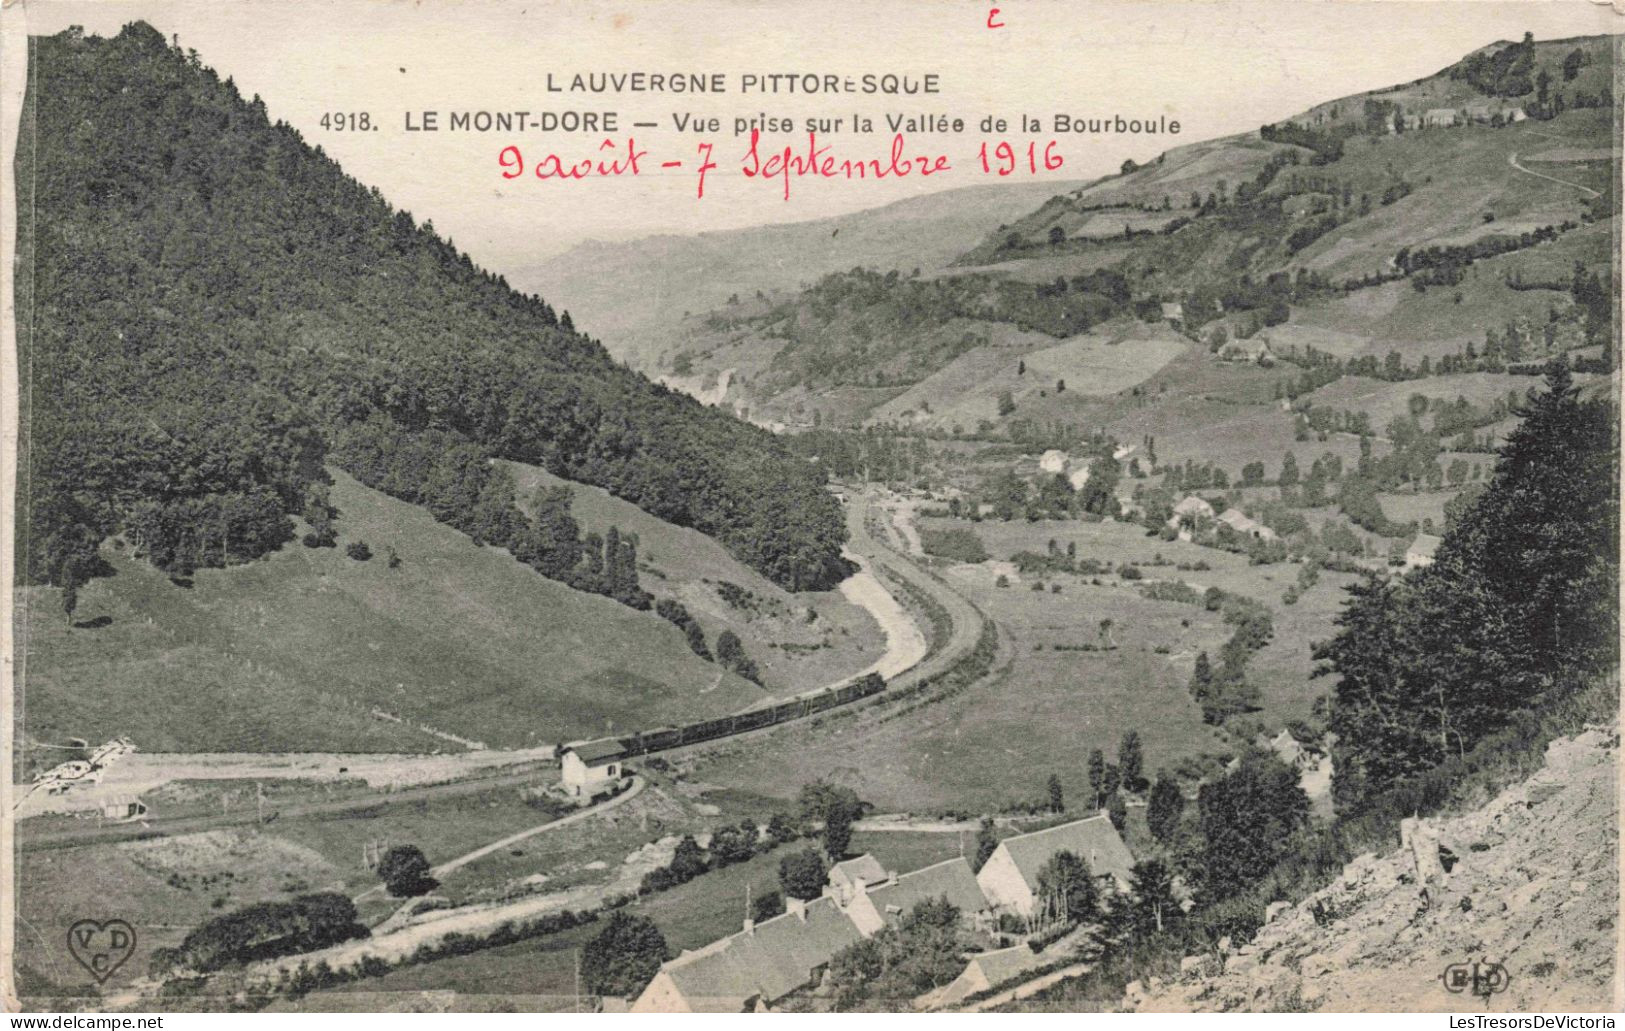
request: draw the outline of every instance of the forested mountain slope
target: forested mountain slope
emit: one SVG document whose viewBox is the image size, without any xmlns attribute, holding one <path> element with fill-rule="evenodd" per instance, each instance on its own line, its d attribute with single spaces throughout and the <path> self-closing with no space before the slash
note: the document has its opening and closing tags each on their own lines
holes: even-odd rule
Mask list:
<svg viewBox="0 0 1625 1031">
<path fill-rule="evenodd" d="M 137 22 L 109 40 L 70 31 L 31 41 L 33 70 L 18 154 L 21 211 L 32 213 L 20 232 L 19 325 L 25 387 L 25 568 L 33 581 L 75 585 L 97 572 L 96 545 L 117 532 L 172 576 L 258 557 L 288 541 L 296 513 L 321 534 L 332 515 L 322 465 L 328 460 L 419 504 L 480 540 L 507 545 L 529 533 L 507 478 L 494 471 L 492 456 L 522 461 L 607 489 L 663 519 L 713 535 L 745 562 L 791 590 L 828 586 L 845 575 L 841 514 L 815 471 L 790 457 L 771 436 L 656 385 L 619 365 L 539 297 L 522 295 L 342 169 L 190 55 L 170 47 L 152 27 Z"/>
</svg>

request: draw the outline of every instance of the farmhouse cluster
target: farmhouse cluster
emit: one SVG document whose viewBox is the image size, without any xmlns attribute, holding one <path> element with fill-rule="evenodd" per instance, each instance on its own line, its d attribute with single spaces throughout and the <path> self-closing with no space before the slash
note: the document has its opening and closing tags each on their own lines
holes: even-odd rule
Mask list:
<svg viewBox="0 0 1625 1031">
<path fill-rule="evenodd" d="M 822 896 L 809 901 L 786 898 L 787 912 L 760 923 L 747 919 L 739 932 L 666 962 L 632 1006 L 633 1012 L 725 1012 L 768 1011 L 799 990 L 819 986 L 835 954 L 897 923 L 919 903 L 944 899 L 957 909 L 966 928 L 993 935 L 1001 916 L 1032 920 L 1042 909 L 1040 871 L 1063 851 L 1085 861 L 1104 893 L 1128 891 L 1134 858 L 1106 814 L 1102 814 L 1003 840 L 977 873 L 963 856 L 904 874 L 889 871 L 870 854 L 839 863 L 831 869 Z M 1015 947 L 971 954 L 961 977 L 919 1002 L 925 1006 L 944 1006 L 988 988 L 1040 963 L 1031 947 L 1021 943 Z"/>
</svg>

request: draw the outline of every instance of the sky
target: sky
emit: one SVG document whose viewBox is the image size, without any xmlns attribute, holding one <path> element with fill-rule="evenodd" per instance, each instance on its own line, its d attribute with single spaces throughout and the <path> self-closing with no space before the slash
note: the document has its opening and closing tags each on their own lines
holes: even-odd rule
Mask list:
<svg viewBox="0 0 1625 1031">
<path fill-rule="evenodd" d="M 347 171 L 450 237 L 479 263 L 510 275 L 584 241 L 631 239 L 817 218 L 874 207 L 924 191 L 988 182 L 976 158 L 986 114 L 1009 118 L 1013 143 L 1056 141 L 1066 165 L 1041 175 L 1065 182 L 1093 178 L 1173 146 L 1248 130 L 1336 97 L 1432 74 L 1479 46 L 1531 32 L 1541 39 L 1619 31 L 1622 21 L 1609 7 L 1582 0 L 1380 2 L 1376 0 L 1233 0 L 1118 3 L 1069 0 L 867 0 L 863 2 L 482 2 L 402 3 L 348 0 L 326 3 L 30 0 L 5 12 L 39 34 L 78 24 L 92 34 L 114 34 L 126 22 L 142 18 L 182 44 L 340 162 Z M 796 181 L 787 202 L 778 184 L 747 180 L 737 172 L 748 142 L 732 135 L 735 116 L 851 117 L 853 113 L 947 113 L 967 120 L 963 135 L 910 136 L 910 150 L 947 154 L 952 174 L 878 182 Z M 428 110 L 451 111 L 617 111 L 626 134 L 646 153 L 639 175 L 566 182 L 533 179 L 528 165 L 550 151 L 569 161 L 594 156 L 605 134 L 406 132 L 406 116 Z M 914 97 L 739 95 L 741 73 L 938 75 L 941 93 Z M 725 72 L 730 92 L 720 96 L 549 94 L 545 84 L 583 72 Z M 1179 119 L 1180 136 L 1055 135 L 1049 123 L 1058 114 Z M 886 157 L 888 133 L 826 137 L 837 157 Z M 322 128 L 323 114 L 366 111 L 379 128 L 362 133 Z M 699 136 L 672 129 L 672 114 L 721 116 L 723 131 Z M 696 199 L 696 145 L 702 138 L 715 144 L 704 199 Z M 506 181 L 498 156 L 511 143 L 526 157 L 527 175 Z M 1023 112 L 1042 118 L 1043 132 L 1019 132 Z M 684 160 L 681 170 L 651 168 L 662 160 Z M 657 121 L 659 129 L 631 129 L 631 121 Z M 1003 28 L 985 25 L 995 5 Z M 776 143 L 805 142 L 801 132 Z"/>
</svg>

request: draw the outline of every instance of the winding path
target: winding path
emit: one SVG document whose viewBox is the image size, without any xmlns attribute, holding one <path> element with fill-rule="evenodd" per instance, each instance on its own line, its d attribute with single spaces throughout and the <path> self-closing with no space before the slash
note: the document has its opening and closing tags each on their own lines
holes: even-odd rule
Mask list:
<svg viewBox="0 0 1625 1031">
<path fill-rule="evenodd" d="M 1579 190 L 1593 198 L 1601 196 L 1599 192 L 1588 187 L 1539 172 L 1533 170 L 1519 163 L 1517 152 L 1512 152 L 1509 156 L 1509 165 L 1513 168 L 1532 176 L 1571 187 Z"/>
</svg>

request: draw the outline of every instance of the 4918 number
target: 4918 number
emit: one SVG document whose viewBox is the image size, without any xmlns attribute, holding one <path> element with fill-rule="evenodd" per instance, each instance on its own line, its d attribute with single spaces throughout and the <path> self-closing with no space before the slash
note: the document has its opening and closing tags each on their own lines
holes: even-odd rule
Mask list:
<svg viewBox="0 0 1625 1031">
<path fill-rule="evenodd" d="M 319 124 L 324 130 L 337 131 L 370 131 L 374 127 L 368 112 L 328 112 L 323 115 Z"/>
</svg>

